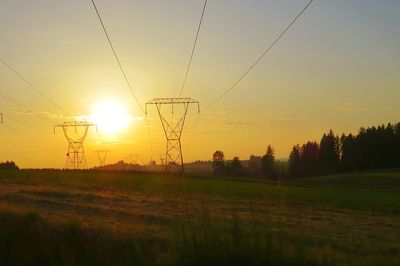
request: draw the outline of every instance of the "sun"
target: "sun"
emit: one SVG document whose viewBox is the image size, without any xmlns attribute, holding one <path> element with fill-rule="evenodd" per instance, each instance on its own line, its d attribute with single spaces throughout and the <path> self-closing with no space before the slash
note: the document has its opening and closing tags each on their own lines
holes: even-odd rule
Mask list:
<svg viewBox="0 0 400 266">
<path fill-rule="evenodd" d="M 97 125 L 99 131 L 105 133 L 111 134 L 120 132 L 127 128 L 132 120 L 132 118 L 127 111 L 124 105 L 116 101 L 112 100 L 106 100 L 95 104 L 93 108 L 93 112 L 91 116 L 91 121 Z"/>
</svg>

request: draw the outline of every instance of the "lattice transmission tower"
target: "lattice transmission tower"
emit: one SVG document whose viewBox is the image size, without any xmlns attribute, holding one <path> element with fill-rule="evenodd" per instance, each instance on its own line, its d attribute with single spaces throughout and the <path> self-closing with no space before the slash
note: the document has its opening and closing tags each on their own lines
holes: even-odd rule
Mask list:
<svg viewBox="0 0 400 266">
<path fill-rule="evenodd" d="M 100 167 L 105 166 L 106 164 L 107 157 L 110 152 L 109 150 L 98 150 L 93 153 L 96 153 L 99 160 Z"/>
<path fill-rule="evenodd" d="M 199 102 L 191 98 L 156 98 L 146 103 L 145 113 L 147 114 L 147 109 L 148 105 L 156 105 L 158 113 L 160 118 L 167 142 L 166 145 L 166 149 L 164 165 L 166 171 L 171 172 L 175 172 L 182 173 L 184 170 L 184 165 L 182 149 L 181 138 L 188 110 L 190 104 L 196 104 L 197 106 L 198 112 L 200 112 L 200 107 Z M 162 111 L 162 106 L 167 105 L 171 106 L 172 118 L 168 119 L 166 113 Z M 174 118 L 176 112 L 176 116 L 174 120 Z"/>
<path fill-rule="evenodd" d="M 3 124 L 3 113 L 0 113 L 0 123 Z"/>
<path fill-rule="evenodd" d="M 127 158 L 127 159 L 130 164 L 137 164 L 139 158 L 139 154 L 129 154 Z"/>
<path fill-rule="evenodd" d="M 56 133 L 56 128 L 62 128 L 65 137 L 68 143 L 68 149 L 66 155 L 66 169 L 86 169 L 87 166 L 84 149 L 84 142 L 86 138 L 90 127 L 96 127 L 96 131 L 97 129 L 96 124 L 84 121 L 73 121 L 69 122 L 65 122 L 54 126 L 54 133 Z M 74 132 L 76 136 L 71 136 L 71 128 Z"/>
<path fill-rule="evenodd" d="M 165 167 L 165 154 L 160 154 L 160 162 L 163 167 Z"/>
</svg>

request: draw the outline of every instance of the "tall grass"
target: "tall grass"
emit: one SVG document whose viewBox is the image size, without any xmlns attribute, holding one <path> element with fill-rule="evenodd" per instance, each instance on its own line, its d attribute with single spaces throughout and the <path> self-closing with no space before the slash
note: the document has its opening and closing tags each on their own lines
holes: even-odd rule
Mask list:
<svg viewBox="0 0 400 266">
<path fill-rule="evenodd" d="M 103 230 L 91 230 L 82 228 L 78 223 L 58 224 L 51 224 L 34 213 L 19 214 L 3 210 L 0 214 L 0 265 L 132 265 L 308 265 L 312 263 L 301 253 L 286 249 L 280 240 L 272 237 L 271 228 L 258 225 L 243 225 L 237 217 L 233 217 L 227 222 L 214 222 L 205 216 L 197 222 L 175 221 L 169 236 L 164 239 L 158 239 L 150 236 L 126 237 L 117 236 Z"/>
<path fill-rule="evenodd" d="M 156 242 L 150 238 L 124 239 L 115 238 L 110 234 L 103 232 L 96 231 L 92 232 L 85 230 L 77 223 L 61 224 L 50 224 L 34 213 L 17 214 L 10 212 L 0 212 L 0 265 L 145 265 L 154 264 Z"/>
<path fill-rule="evenodd" d="M 216 221 L 206 215 L 196 221 L 190 222 L 179 222 L 175 225 L 175 229 L 171 239 L 172 242 L 170 246 L 173 248 L 174 262 L 179 265 L 312 265 L 315 263 L 305 256 L 304 250 L 300 247 L 294 249 L 285 243 L 278 232 L 273 232 L 274 228 L 271 224 L 266 223 L 252 222 L 245 224 L 234 215 L 229 219 L 222 221 Z"/>
</svg>

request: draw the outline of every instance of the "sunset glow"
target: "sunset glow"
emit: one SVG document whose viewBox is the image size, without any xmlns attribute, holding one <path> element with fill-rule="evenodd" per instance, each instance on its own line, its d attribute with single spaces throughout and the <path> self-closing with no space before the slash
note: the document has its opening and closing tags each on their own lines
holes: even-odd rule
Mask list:
<svg viewBox="0 0 400 266">
<path fill-rule="evenodd" d="M 124 106 L 120 103 L 116 101 L 110 100 L 106 100 L 95 104 L 93 108 L 93 112 L 90 118 L 91 122 L 97 124 L 99 132 L 102 132 L 108 134 L 114 134 L 122 131 L 128 127 L 130 123 L 133 119 L 129 114 Z"/>
<path fill-rule="evenodd" d="M 321 134 L 331 129 L 337 133 L 357 133 L 360 127 L 398 121 L 399 76 L 396 71 L 400 68 L 399 0 L 382 4 L 375 0 L 367 5 L 362 1 L 319 1 L 311 6 L 267 55 L 226 95 L 211 108 L 205 109 L 236 82 L 304 7 L 308 1 L 211 1 L 206 10 L 182 96 L 200 101 L 201 113 L 198 118 L 195 108 L 190 108 L 182 137 L 183 141 L 185 161 L 209 160 L 216 148 L 223 150 L 228 158 L 248 159 L 251 154 L 262 156 L 269 144 L 273 145 L 278 158 L 288 158 L 294 145 L 310 140 L 319 141 Z M 98 7 L 125 74 L 137 98 L 137 103 L 127 84 L 90 2 L 70 1 L 29 1 L 29 6 L 18 1 L 4 0 L 0 6 L 2 51 L 0 57 L 41 93 L 41 95 L 4 64 L 0 63 L 1 94 L 0 99 L 0 113 L 4 113 L 4 125 L 0 127 L 0 136 L 4 143 L 0 152 L 0 160 L 15 160 L 22 167 L 64 167 L 66 142 L 61 132 L 47 136 L 43 131 L 52 132 L 54 125 L 75 119 L 84 119 L 98 124 L 98 134 L 91 128 L 85 143 L 87 161 L 97 162 L 92 151 L 101 148 L 99 143 L 109 142 L 114 158 L 122 158 L 136 152 L 146 161 L 165 153 L 165 136 L 156 108 L 152 106 L 145 121 L 142 108 L 149 100 L 160 97 L 175 97 L 179 96 L 190 58 L 204 1 L 99 1 Z M 46 152 L 34 148 L 34 143 L 41 143 Z M 187 15 L 182 17 L 173 15 L 177 10 Z M 135 121 L 139 115 L 144 121 Z M 32 151 L 29 156 L 24 150 Z"/>
<path fill-rule="evenodd" d="M 238 1 L 185 0 L 125 1 L 90 0 L 84 1 L 28 1 L 0 0 L 0 265 L 215 265 L 224 266 L 247 265 L 400 265 L 400 74 L 400 0 L 384 1 L 361 0 L 347 1 L 288 0 Z"/>
</svg>

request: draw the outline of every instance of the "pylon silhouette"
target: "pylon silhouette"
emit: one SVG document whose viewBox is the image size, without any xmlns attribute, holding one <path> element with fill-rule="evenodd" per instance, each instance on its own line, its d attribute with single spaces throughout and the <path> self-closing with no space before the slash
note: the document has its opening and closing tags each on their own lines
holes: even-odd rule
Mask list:
<svg viewBox="0 0 400 266">
<path fill-rule="evenodd" d="M 98 150 L 94 152 L 96 153 L 99 160 L 100 167 L 106 165 L 106 163 L 107 155 L 111 152 L 108 150 Z"/>
<path fill-rule="evenodd" d="M 83 145 L 88 133 L 89 127 L 97 126 L 92 123 L 84 121 L 73 121 L 71 122 L 65 122 L 54 126 L 54 133 L 56 132 L 56 128 L 63 128 L 64 135 L 67 140 L 68 144 L 68 148 L 66 156 L 66 169 L 86 169 L 87 166 L 84 149 L 84 145 Z M 71 132 L 68 131 L 68 129 L 74 129 L 76 136 L 75 138 L 71 137 Z M 78 128 L 81 128 L 80 132 L 78 132 Z"/>
<path fill-rule="evenodd" d="M 146 108 L 145 112 L 147 115 L 147 105 L 156 105 L 158 113 L 160 118 L 167 142 L 166 147 L 166 152 L 164 166 L 166 171 L 170 172 L 174 172 L 183 173 L 184 169 L 184 165 L 182 149 L 181 138 L 189 105 L 192 104 L 197 104 L 198 112 L 200 112 L 200 107 L 199 102 L 191 98 L 156 98 L 146 103 Z M 172 113 L 174 115 L 174 106 L 179 105 L 183 107 L 183 111 L 178 115 L 177 122 L 175 122 L 172 118 L 169 122 L 167 119 L 165 113 L 162 112 L 162 105 L 171 105 Z"/>
<path fill-rule="evenodd" d="M 138 158 L 139 160 L 139 155 L 137 154 L 129 154 L 127 158 L 128 158 L 129 163 L 133 164 L 137 164 Z"/>
<path fill-rule="evenodd" d="M 165 167 L 165 154 L 160 154 L 160 162 L 163 167 Z"/>
</svg>

